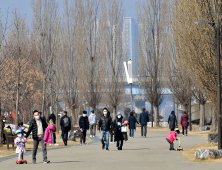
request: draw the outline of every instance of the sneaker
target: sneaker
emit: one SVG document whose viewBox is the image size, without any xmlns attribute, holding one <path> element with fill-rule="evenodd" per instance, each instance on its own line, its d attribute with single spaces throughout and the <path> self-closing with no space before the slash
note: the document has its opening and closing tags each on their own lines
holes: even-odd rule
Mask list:
<svg viewBox="0 0 222 170">
<path fill-rule="evenodd" d="M 186 135 L 187 137 L 187 134 Z"/>
<path fill-rule="evenodd" d="M 115 144 L 115 142 L 110 142 L 110 144 Z"/>
<path fill-rule="evenodd" d="M 65 146 L 67 146 L 67 143 L 64 143 Z"/>
<path fill-rule="evenodd" d="M 88 143 L 84 143 L 82 144 L 88 145 Z"/>
<path fill-rule="evenodd" d="M 32 164 L 36 164 L 36 161 L 33 160 Z"/>
<path fill-rule="evenodd" d="M 55 143 L 54 146 L 59 146 L 59 144 Z"/>
<path fill-rule="evenodd" d="M 105 145 L 106 144 L 102 145 L 102 149 L 104 150 L 105 146 Z"/>
<path fill-rule="evenodd" d="M 93 137 L 91 134 L 90 137 Z"/>
<path fill-rule="evenodd" d="M 94 135 L 91 137 L 96 137 Z"/>
<path fill-rule="evenodd" d="M 109 148 L 107 148 L 105 149 L 109 151 Z"/>
<path fill-rule="evenodd" d="M 42 162 L 44 163 L 50 163 L 50 161 L 49 160 L 45 160 L 45 161 Z"/>
</svg>

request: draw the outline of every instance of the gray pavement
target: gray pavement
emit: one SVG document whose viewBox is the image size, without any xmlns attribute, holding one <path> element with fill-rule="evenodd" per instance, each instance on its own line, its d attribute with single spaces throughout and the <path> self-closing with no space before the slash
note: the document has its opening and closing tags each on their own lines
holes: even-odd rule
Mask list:
<svg viewBox="0 0 222 170">
<path fill-rule="evenodd" d="M 83 170 L 81 169 L 104 170 L 122 169 L 124 170 L 139 169 L 139 170 L 143 169 L 168 170 L 187 170 L 191 169 L 212 170 L 222 169 L 222 163 L 210 163 L 188 162 L 185 158 L 181 156 L 181 152 L 169 151 L 169 145 L 165 139 L 168 133 L 169 132 L 153 131 L 148 131 L 147 138 L 140 138 L 140 133 L 138 130 L 135 134 L 135 138 L 130 139 L 126 142 L 124 142 L 123 150 L 119 152 L 114 144 L 110 144 L 109 151 L 103 150 L 102 151 L 101 144 L 97 138 L 93 138 L 96 139 L 91 144 L 82 146 L 72 146 L 59 149 L 52 149 L 48 151 L 48 157 L 51 162 L 50 164 L 42 164 L 42 153 L 39 152 L 37 155 L 37 164 L 33 165 L 30 154 L 27 154 L 24 156 L 28 163 L 27 165 L 16 165 L 15 163 L 18 157 L 8 157 L 8 159 L 1 162 L 0 158 L 0 170 L 15 170 L 16 168 L 24 170 L 37 170 L 44 169 L 51 170 L 74 169 Z M 181 146 L 184 148 L 203 143 L 207 142 L 207 138 L 203 137 L 191 136 L 181 136 Z M 178 143 L 179 142 L 175 141 L 175 148 L 178 147 Z"/>
</svg>

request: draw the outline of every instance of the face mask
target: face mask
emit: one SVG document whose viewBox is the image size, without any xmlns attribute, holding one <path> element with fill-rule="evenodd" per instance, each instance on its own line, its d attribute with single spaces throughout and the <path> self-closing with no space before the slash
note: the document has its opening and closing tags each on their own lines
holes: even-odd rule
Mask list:
<svg viewBox="0 0 222 170">
<path fill-rule="evenodd" d="M 35 120 L 36 118 L 37 120 L 41 117 L 39 116 L 35 116 Z"/>
<path fill-rule="evenodd" d="M 16 135 L 20 138 L 22 137 L 22 134 L 20 134 Z"/>
<path fill-rule="evenodd" d="M 121 115 L 116 116 L 119 118 L 121 118 Z"/>
<path fill-rule="evenodd" d="M 3 120 L 4 123 L 6 120 Z"/>
<path fill-rule="evenodd" d="M 84 114 L 83 113 L 83 117 L 86 117 L 88 115 Z"/>
<path fill-rule="evenodd" d="M 107 112 L 103 112 L 105 116 L 106 114 L 107 116 Z"/>
</svg>

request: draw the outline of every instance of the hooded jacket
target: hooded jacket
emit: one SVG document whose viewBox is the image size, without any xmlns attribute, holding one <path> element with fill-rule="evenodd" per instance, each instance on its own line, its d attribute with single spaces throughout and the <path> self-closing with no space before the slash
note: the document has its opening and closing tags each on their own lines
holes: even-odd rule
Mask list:
<svg viewBox="0 0 222 170">
<path fill-rule="evenodd" d="M 62 132 L 63 131 L 69 131 L 71 128 L 71 122 L 70 118 L 66 115 L 64 115 L 60 120 L 60 124 Z M 69 126 L 68 127 L 64 127 L 64 120 L 62 119 L 67 118 L 69 119 Z"/>
<path fill-rule="evenodd" d="M 79 120 L 79 127 L 84 130 L 88 130 L 89 128 L 89 123 L 87 115 L 86 117 L 81 116 Z"/>
<path fill-rule="evenodd" d="M 103 115 L 103 116 L 100 117 L 98 124 L 98 130 L 100 130 L 100 129 L 104 131 L 110 131 L 113 124 L 112 118 L 109 116 L 107 116 L 107 117 Z"/>
<path fill-rule="evenodd" d="M 187 127 L 188 125 L 188 121 L 189 119 L 187 114 L 183 114 L 181 117 L 181 123 L 182 127 Z"/>
<path fill-rule="evenodd" d="M 51 131 L 55 132 L 54 131 L 56 130 L 54 126 L 50 124 L 50 126 L 49 124 L 45 131 L 44 138 L 44 144 L 48 143 L 52 143 L 52 135 Z"/>
<path fill-rule="evenodd" d="M 89 119 L 89 124 L 92 125 L 97 124 L 97 116 L 93 113 L 91 113 L 88 119 Z"/>
<path fill-rule="evenodd" d="M 172 142 L 174 142 L 175 139 L 176 141 L 177 135 L 174 131 L 169 132 L 171 133 L 165 138 L 171 141 Z"/>
</svg>

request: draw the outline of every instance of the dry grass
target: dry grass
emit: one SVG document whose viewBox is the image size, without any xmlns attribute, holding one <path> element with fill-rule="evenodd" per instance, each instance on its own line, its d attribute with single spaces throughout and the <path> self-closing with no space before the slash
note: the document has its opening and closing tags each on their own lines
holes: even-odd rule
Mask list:
<svg viewBox="0 0 222 170">
<path fill-rule="evenodd" d="M 4 147 L 0 147 L 0 158 L 3 157 L 10 156 L 8 155 L 13 155 L 15 154 L 15 150 L 12 149 L 8 150 L 7 151 L 7 146 L 5 145 L 2 146 Z M 63 143 L 62 139 L 59 138 L 61 134 L 60 132 L 59 135 L 57 133 L 56 138 L 56 142 L 61 146 L 49 146 L 47 143 L 47 148 L 53 148 L 60 147 L 64 147 L 64 143 Z M 33 149 L 33 139 L 28 138 L 28 140 L 26 144 L 26 148 L 27 152 L 30 151 L 34 150 Z M 80 143 L 79 138 L 76 138 L 76 141 L 68 141 L 68 145 L 70 146 L 71 145 L 76 145 Z M 88 142 L 86 143 L 91 142 L 91 138 L 90 140 L 87 136 L 86 138 L 86 142 Z M 39 144 L 38 150 L 41 150 L 42 149 L 41 144 Z"/>
<path fill-rule="evenodd" d="M 187 158 L 188 161 L 195 162 L 222 162 L 222 158 L 215 159 L 209 158 L 205 160 L 197 159 L 196 160 L 195 153 L 195 152 L 199 150 L 200 149 L 218 149 L 218 144 L 211 144 L 206 143 L 202 144 L 196 145 L 195 146 L 188 148 L 185 149 L 181 152 L 183 157 Z"/>
</svg>

